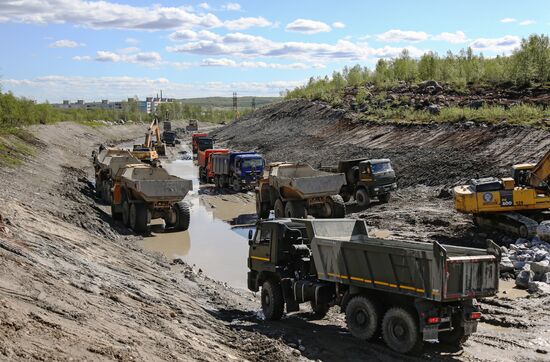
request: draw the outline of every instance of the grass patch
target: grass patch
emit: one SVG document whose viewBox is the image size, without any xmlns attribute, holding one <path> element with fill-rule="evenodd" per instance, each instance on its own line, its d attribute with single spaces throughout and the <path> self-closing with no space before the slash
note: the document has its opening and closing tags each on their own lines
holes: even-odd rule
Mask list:
<svg viewBox="0 0 550 362">
<path fill-rule="evenodd" d="M 456 123 L 470 121 L 478 123 L 495 124 L 505 124 L 527 126 L 535 126 L 543 128 L 550 126 L 550 109 L 546 109 L 536 106 L 522 104 L 506 108 L 498 106 L 485 106 L 478 109 L 455 107 L 448 107 L 442 108 L 439 114 L 432 114 L 426 111 L 420 111 L 403 108 L 374 108 L 364 112 L 362 119 L 366 121 L 378 121 L 402 123 Z"/>
<path fill-rule="evenodd" d="M 35 147 L 38 143 L 38 141 L 30 131 L 22 128 L 15 128 L 0 129 L 0 166 L 14 167 L 22 164 L 25 159 L 35 155 Z"/>
</svg>

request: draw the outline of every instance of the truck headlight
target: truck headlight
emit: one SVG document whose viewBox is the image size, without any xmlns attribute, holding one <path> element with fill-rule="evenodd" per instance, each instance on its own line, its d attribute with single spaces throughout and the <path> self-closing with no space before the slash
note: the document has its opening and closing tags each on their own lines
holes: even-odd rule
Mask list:
<svg viewBox="0 0 550 362">
<path fill-rule="evenodd" d="M 379 188 L 377 187 L 375 188 L 374 189 L 375 192 L 379 191 Z"/>
</svg>

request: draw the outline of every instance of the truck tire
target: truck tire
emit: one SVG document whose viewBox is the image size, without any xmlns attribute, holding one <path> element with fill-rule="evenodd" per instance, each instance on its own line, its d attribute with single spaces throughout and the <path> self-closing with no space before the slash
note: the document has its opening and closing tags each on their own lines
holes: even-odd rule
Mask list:
<svg viewBox="0 0 550 362">
<path fill-rule="evenodd" d="M 274 204 L 274 210 L 275 218 L 284 218 L 285 216 L 285 206 L 281 199 L 277 199 Z"/>
<path fill-rule="evenodd" d="M 282 290 L 280 283 L 270 280 L 263 282 L 261 293 L 261 301 L 263 313 L 266 320 L 278 320 L 282 317 L 284 309 L 284 302 Z"/>
<path fill-rule="evenodd" d="M 240 192 L 242 188 L 241 189 L 241 185 L 237 177 L 232 180 L 232 187 L 235 192 Z"/>
<path fill-rule="evenodd" d="M 313 300 L 309 302 L 313 313 L 313 318 L 317 320 L 319 319 L 323 319 L 326 315 L 330 309 L 330 305 L 326 303 L 320 304 L 315 303 Z"/>
<path fill-rule="evenodd" d="M 463 326 L 461 326 L 461 322 L 462 314 L 460 313 L 456 313 L 452 316 L 452 320 L 453 330 L 451 331 L 441 332 L 438 337 L 440 343 L 455 347 L 459 347 L 469 339 L 469 335 L 465 335 L 465 331 Z"/>
<path fill-rule="evenodd" d="M 130 206 L 130 210 L 129 214 L 130 224 L 131 229 L 138 233 L 146 232 L 147 228 L 147 208 L 145 204 L 141 203 L 132 203 Z"/>
<path fill-rule="evenodd" d="M 391 308 L 385 313 L 382 324 L 382 331 L 383 339 L 387 346 L 396 352 L 404 354 L 417 355 L 421 353 L 423 346 L 423 341 L 420 335 L 417 319 L 410 310 L 399 307 Z"/>
<path fill-rule="evenodd" d="M 111 202 L 111 186 L 109 181 L 107 180 L 105 180 L 103 184 L 103 195 L 104 195 L 103 199 L 105 203 L 110 204 Z"/>
<path fill-rule="evenodd" d="M 302 202 L 296 201 L 288 201 L 285 206 L 285 209 L 284 213 L 285 217 L 292 218 L 307 218 L 307 211 L 305 206 Z"/>
<path fill-rule="evenodd" d="M 173 205 L 173 209 L 176 215 L 175 229 L 179 231 L 184 231 L 188 230 L 190 222 L 190 209 L 188 203 L 183 201 L 180 201 Z"/>
<path fill-rule="evenodd" d="M 203 183 L 205 183 L 207 182 L 207 178 L 206 173 L 203 167 L 201 165 L 199 168 L 199 181 Z"/>
<path fill-rule="evenodd" d="M 122 220 L 122 213 L 120 212 L 116 212 L 115 210 L 115 206 L 111 201 L 111 215 L 113 220 L 117 220 L 118 221 Z"/>
<path fill-rule="evenodd" d="M 357 190 L 355 194 L 355 199 L 357 203 L 360 207 L 367 207 L 370 203 L 370 199 L 366 190 L 367 189 L 361 188 Z"/>
<path fill-rule="evenodd" d="M 95 181 L 96 179 L 95 186 L 96 196 L 100 199 L 102 199 L 103 195 L 103 182 L 100 177 L 97 177 L 97 175 Z"/>
<path fill-rule="evenodd" d="M 345 203 L 343 199 L 340 195 L 332 195 L 330 197 L 332 205 L 331 204 L 332 213 L 331 217 L 334 218 L 344 218 L 346 214 L 346 208 Z"/>
<path fill-rule="evenodd" d="M 354 296 L 348 303 L 345 311 L 347 327 L 351 334 L 356 338 L 367 341 L 373 338 L 377 334 L 380 323 L 380 316 L 379 309 L 372 300 L 364 296 Z"/>
<path fill-rule="evenodd" d="M 266 219 L 269 217 L 270 211 L 269 204 L 267 203 L 262 203 L 260 199 L 258 194 L 256 194 L 256 212 L 258 216 L 259 219 Z"/>
<path fill-rule="evenodd" d="M 389 202 L 391 198 L 391 194 L 389 193 L 385 194 L 383 194 L 378 196 L 379 201 L 382 203 L 387 203 Z"/>
<path fill-rule="evenodd" d="M 130 205 L 127 199 L 125 198 L 124 197 L 122 204 L 122 221 L 125 226 L 128 227 L 130 226 L 130 216 L 129 208 L 130 210 Z"/>
</svg>

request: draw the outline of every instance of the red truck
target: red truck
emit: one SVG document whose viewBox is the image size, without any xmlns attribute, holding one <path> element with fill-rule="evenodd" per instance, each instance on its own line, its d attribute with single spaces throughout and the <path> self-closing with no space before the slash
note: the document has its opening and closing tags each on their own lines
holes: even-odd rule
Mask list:
<svg viewBox="0 0 550 362">
<path fill-rule="evenodd" d="M 213 148 L 213 139 L 206 133 L 194 133 L 192 136 L 192 151 L 194 155 L 199 153 L 198 152 L 200 151 Z"/>
<path fill-rule="evenodd" d="M 214 175 L 212 169 L 212 154 L 228 154 L 230 150 L 226 149 L 207 149 L 205 150 L 198 150 L 198 157 L 197 161 L 199 168 L 199 180 L 204 183 L 207 183 L 211 181 Z"/>
</svg>

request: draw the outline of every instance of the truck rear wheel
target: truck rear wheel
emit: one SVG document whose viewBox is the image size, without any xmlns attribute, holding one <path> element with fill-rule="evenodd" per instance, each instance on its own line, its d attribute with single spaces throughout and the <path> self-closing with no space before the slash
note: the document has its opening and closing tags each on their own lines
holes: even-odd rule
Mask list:
<svg viewBox="0 0 550 362">
<path fill-rule="evenodd" d="M 274 209 L 275 218 L 283 218 L 285 215 L 285 207 L 283 202 L 279 199 L 275 200 Z"/>
<path fill-rule="evenodd" d="M 380 202 L 383 203 L 387 203 L 389 202 L 391 198 L 391 194 L 389 193 L 385 194 L 383 194 L 378 196 Z"/>
<path fill-rule="evenodd" d="M 417 319 L 414 317 L 412 312 L 400 307 L 393 307 L 387 311 L 383 319 L 382 326 L 382 333 L 384 341 L 391 349 L 399 353 L 416 355 L 421 353 L 423 345 L 423 341 L 420 335 Z"/>
<path fill-rule="evenodd" d="M 261 293 L 261 299 L 262 309 L 266 320 L 278 320 L 282 317 L 284 309 L 284 301 L 283 297 L 282 290 L 280 283 L 273 281 L 269 280 L 263 283 Z"/>
<path fill-rule="evenodd" d="M 96 196 L 101 199 L 102 199 L 103 195 L 103 182 L 100 178 L 96 176 L 95 186 Z"/>
<path fill-rule="evenodd" d="M 261 202 L 261 201 L 258 194 L 256 194 L 256 212 L 257 214 L 259 219 L 266 219 L 269 217 L 270 211 L 269 205 L 270 204 Z"/>
<path fill-rule="evenodd" d="M 370 199 L 367 192 L 364 188 L 360 188 L 362 189 L 358 189 L 355 194 L 355 199 L 357 203 L 360 207 L 367 207 L 370 203 Z"/>
<path fill-rule="evenodd" d="M 130 210 L 129 214 L 130 224 L 131 229 L 139 233 L 145 232 L 147 229 L 147 208 L 145 204 L 141 203 L 132 203 L 130 206 Z"/>
<path fill-rule="evenodd" d="M 115 207 L 115 206 L 111 201 L 111 215 L 113 220 L 117 220 L 118 221 L 122 220 L 122 213 L 120 212 L 116 212 Z"/>
<path fill-rule="evenodd" d="M 129 200 L 124 199 L 122 203 L 122 221 L 125 226 L 128 227 L 130 226 L 130 214 L 129 209 L 130 211 L 130 205 L 128 201 Z"/>
<path fill-rule="evenodd" d="M 173 205 L 173 209 L 176 215 L 176 221 L 175 226 L 176 230 L 180 231 L 184 231 L 188 230 L 190 222 L 190 209 L 188 203 L 184 202 L 185 201 L 180 201 Z"/>
<path fill-rule="evenodd" d="M 285 217 L 294 218 L 306 218 L 307 216 L 307 212 L 306 208 L 304 204 L 298 201 L 288 201 L 285 206 L 285 212 L 284 210 Z"/>
<path fill-rule="evenodd" d="M 240 182 L 238 178 L 234 178 L 232 183 L 232 187 L 235 192 L 240 192 L 242 188 Z"/>
<path fill-rule="evenodd" d="M 469 339 L 469 335 L 465 335 L 465 331 L 463 326 L 461 324 L 462 313 L 455 313 L 452 317 L 452 322 L 453 330 L 439 333 L 439 342 L 450 346 L 459 347 Z"/>
<path fill-rule="evenodd" d="M 309 302 L 312 310 L 314 319 L 323 319 L 326 315 L 330 309 L 330 305 L 326 303 L 320 304 L 315 303 L 313 300 Z"/>
<path fill-rule="evenodd" d="M 105 180 L 103 184 L 103 199 L 105 203 L 110 204 L 111 202 L 111 186 L 109 181 L 107 180 Z"/>
<path fill-rule="evenodd" d="M 348 302 L 345 313 L 346 315 L 346 322 L 348 329 L 353 336 L 361 340 L 369 340 L 373 338 L 378 331 L 380 321 L 380 317 L 377 306 L 368 298 L 363 296 L 355 296 Z"/>
<path fill-rule="evenodd" d="M 333 195 L 329 198 L 331 199 L 332 218 L 344 218 L 346 213 L 346 209 L 344 200 L 343 199 L 340 195 Z"/>
</svg>

